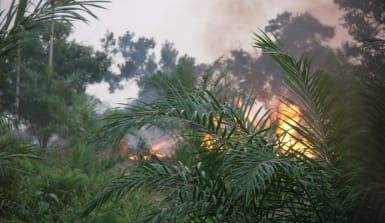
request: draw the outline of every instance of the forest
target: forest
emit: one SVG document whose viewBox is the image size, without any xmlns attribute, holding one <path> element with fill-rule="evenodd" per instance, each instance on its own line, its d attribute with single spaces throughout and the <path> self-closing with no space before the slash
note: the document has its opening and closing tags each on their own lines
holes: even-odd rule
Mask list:
<svg viewBox="0 0 385 223">
<path fill-rule="evenodd" d="M 100 49 L 71 40 L 75 22 L 86 22 L 99 16 L 94 11 L 107 10 L 109 0 L 11 0 L 9 7 L 0 10 L 0 222 L 8 223 L 75 222 L 100 223 L 145 222 L 221 222 L 344 223 L 385 222 L 385 2 L 381 0 L 333 0 L 342 13 L 340 20 L 352 39 L 339 48 L 333 48 L 328 43 L 335 35 L 335 27 L 325 25 L 310 13 L 281 12 L 264 27 L 257 27 L 250 38 L 257 53 L 235 48 L 212 63 L 196 63 L 197 59 L 179 52 L 173 43 L 168 41 L 158 44 L 154 38 L 142 36 L 128 29 L 122 36 L 107 30 L 100 38 Z M 115 108 L 108 107 L 102 101 L 86 92 L 88 85 L 107 82 L 111 93 L 124 88 L 123 81 L 134 81 L 139 88 L 138 96 Z"/>
</svg>

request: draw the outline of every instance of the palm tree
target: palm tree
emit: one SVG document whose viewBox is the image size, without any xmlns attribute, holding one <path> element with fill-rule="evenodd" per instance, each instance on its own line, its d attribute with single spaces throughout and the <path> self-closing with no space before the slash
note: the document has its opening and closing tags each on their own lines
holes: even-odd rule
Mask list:
<svg viewBox="0 0 385 223">
<path fill-rule="evenodd" d="M 187 139 L 192 136 L 200 138 L 202 151 L 195 155 L 195 162 L 189 165 L 179 161 L 172 162 L 155 159 L 142 163 L 129 173 L 112 180 L 100 194 L 88 204 L 84 214 L 87 214 L 107 201 L 120 198 L 139 189 L 164 197 L 165 206 L 144 218 L 142 222 L 349 222 L 347 205 L 340 197 L 345 195 L 337 178 L 341 176 L 339 147 L 343 146 L 344 141 L 339 140 L 340 132 L 346 128 L 345 123 L 334 125 L 338 111 L 332 107 L 339 99 L 332 97 L 334 92 L 326 88 L 328 83 L 326 75 L 319 71 L 311 72 L 309 60 L 305 57 L 295 59 L 278 45 L 266 34 L 255 35 L 256 40 L 255 45 L 273 58 L 287 74 L 285 83 L 297 99 L 283 98 L 286 104 L 300 104 L 302 116 L 301 123 L 289 117 L 271 121 L 270 112 L 263 112 L 262 108 L 255 109 L 255 97 L 231 93 L 216 95 L 213 91 L 198 89 L 193 91 L 183 90 L 183 86 L 170 86 L 170 96 L 150 104 L 144 102 L 127 106 L 126 110 L 110 115 L 107 119 L 108 123 L 103 129 L 115 141 L 129 129 L 156 126 L 176 129 L 176 133 Z M 285 122 L 299 134 L 290 136 L 307 149 L 311 149 L 315 155 L 310 159 L 303 150 L 299 151 L 292 146 L 288 146 L 280 139 L 290 132 L 277 130 L 279 122 Z"/>
<path fill-rule="evenodd" d="M 19 0 L 17 4 L 17 0 L 12 0 L 9 9 L 0 11 L 0 58 L 10 56 L 10 52 L 16 48 L 18 41 L 23 39 L 24 33 L 26 31 L 31 30 L 39 26 L 42 22 L 46 22 L 52 19 L 70 22 L 77 20 L 87 22 L 87 19 L 85 15 L 89 15 L 95 18 L 97 17 L 92 13 L 91 8 L 104 8 L 99 4 L 110 2 L 107 0 L 64 0 L 56 1 L 55 4 L 51 4 L 51 1 L 41 0 L 36 1 L 28 0 Z"/>
</svg>

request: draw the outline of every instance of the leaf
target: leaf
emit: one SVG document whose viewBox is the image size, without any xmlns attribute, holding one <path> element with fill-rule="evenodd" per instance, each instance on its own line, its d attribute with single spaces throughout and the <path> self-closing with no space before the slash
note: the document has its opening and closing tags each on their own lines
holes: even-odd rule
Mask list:
<svg viewBox="0 0 385 223">
<path fill-rule="evenodd" d="M 42 201 L 38 201 L 38 205 L 39 211 L 40 212 L 44 213 L 45 212 L 49 209 L 50 205 L 48 202 Z"/>
<path fill-rule="evenodd" d="M 48 193 L 49 197 L 53 198 L 57 203 L 59 203 L 59 199 L 57 195 L 53 193 L 49 193 L 49 195 Z"/>
</svg>

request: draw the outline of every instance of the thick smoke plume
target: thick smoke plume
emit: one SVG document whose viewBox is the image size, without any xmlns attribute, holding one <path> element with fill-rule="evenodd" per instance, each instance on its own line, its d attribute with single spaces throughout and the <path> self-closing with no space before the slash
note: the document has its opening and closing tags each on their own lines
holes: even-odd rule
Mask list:
<svg viewBox="0 0 385 223">
<path fill-rule="evenodd" d="M 215 58 L 225 55 L 229 50 L 242 48 L 248 51 L 252 51 L 252 33 L 264 28 L 267 24 L 268 20 L 275 18 L 277 14 L 287 11 L 294 13 L 300 13 L 309 12 L 321 22 L 326 25 L 336 26 L 336 34 L 334 39 L 329 43 L 334 47 L 340 46 L 341 42 L 348 39 L 348 35 L 339 24 L 339 20 L 341 13 L 332 0 L 314 1 L 302 0 L 290 1 L 270 0 L 272 1 L 260 0 L 211 0 L 204 4 L 208 5 L 198 5 L 198 0 L 191 6 L 196 9 L 200 9 L 200 16 L 205 17 L 205 26 L 202 31 L 202 42 L 208 54 L 212 54 L 209 56 Z"/>
</svg>

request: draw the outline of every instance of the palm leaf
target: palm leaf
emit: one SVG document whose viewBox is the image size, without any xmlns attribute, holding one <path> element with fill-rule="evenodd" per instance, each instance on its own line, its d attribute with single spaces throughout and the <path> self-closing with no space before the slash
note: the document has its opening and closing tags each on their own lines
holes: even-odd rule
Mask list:
<svg viewBox="0 0 385 223">
<path fill-rule="evenodd" d="M 14 50 L 18 43 L 23 38 L 25 31 L 31 30 L 39 26 L 43 22 L 53 20 L 70 22 L 77 20 L 87 22 L 86 14 L 96 19 L 96 16 L 92 13 L 91 8 L 103 8 L 100 4 L 111 2 L 106 0 L 63 0 L 55 1 L 53 5 L 51 1 L 41 0 L 36 1 L 28 0 L 21 0 L 18 4 L 16 0 L 12 0 L 9 9 L 6 11 L 0 11 L 0 57 L 4 57 Z"/>
</svg>

